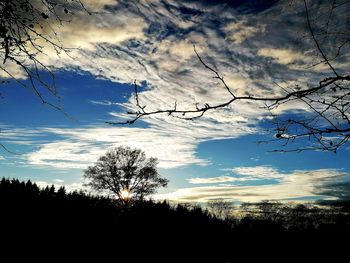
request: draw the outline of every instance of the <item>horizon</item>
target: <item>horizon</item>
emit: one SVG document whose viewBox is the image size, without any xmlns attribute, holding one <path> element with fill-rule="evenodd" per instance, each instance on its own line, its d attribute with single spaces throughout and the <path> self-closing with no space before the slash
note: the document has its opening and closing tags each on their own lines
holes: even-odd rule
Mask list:
<svg viewBox="0 0 350 263">
<path fill-rule="evenodd" d="M 175 101 L 178 108 L 189 109 L 198 103 L 214 105 L 221 102 L 227 92 L 198 59 L 194 50 L 194 44 L 201 58 L 220 73 L 238 94 L 249 92 L 263 96 L 267 94 L 279 95 L 289 85 L 316 83 L 330 72 L 328 67 L 321 64 L 311 67 L 315 60 L 310 41 L 305 40 L 303 8 L 297 2 L 293 8 L 285 1 L 194 1 L 141 1 L 137 4 L 122 0 L 105 0 L 97 2 L 85 0 L 87 8 L 100 12 L 92 15 L 77 12 L 72 21 L 57 29 L 63 45 L 80 48 L 72 51 L 72 58 L 63 54 L 59 57 L 51 51 L 41 58 L 53 71 L 60 100 L 46 91 L 42 91 L 49 102 L 62 104 L 62 111 L 41 103 L 37 96 L 13 81 L 0 86 L 0 109 L 3 113 L 0 123 L 0 142 L 7 148 L 0 151 L 0 177 L 30 180 L 41 186 L 47 185 L 64 186 L 68 190 L 83 189 L 83 170 L 92 165 L 111 147 L 126 146 L 141 149 L 148 156 L 159 159 L 158 172 L 169 181 L 168 187 L 158 191 L 154 198 L 178 202 L 205 202 L 218 199 L 241 203 L 267 200 L 284 201 L 304 201 L 349 199 L 350 172 L 349 145 L 345 144 L 334 152 L 316 150 L 293 151 L 304 144 L 311 148 L 315 145 L 306 138 L 286 144 L 277 140 L 273 119 L 258 103 L 254 106 L 249 102 L 239 102 L 221 110 L 206 112 L 201 118 L 186 121 L 163 113 L 142 117 L 131 125 L 112 125 L 107 122 L 129 121 L 131 117 L 126 111 L 137 110 L 137 99 L 150 110 L 172 109 Z M 282 105 L 275 111 L 279 114 L 298 118 L 311 112 L 296 102 L 289 105 Z M 9 69 L 21 82 L 31 85 L 20 68 L 10 64 Z M 336 64 L 343 73 L 349 65 L 349 56 L 344 56 Z M 52 81 L 46 71 L 40 71 L 41 78 Z M 139 97 L 135 97 L 134 86 L 136 80 Z M 339 17 L 347 15 L 345 6 Z M 292 152 L 273 152 L 277 149 Z M 1 71 L 0 78 L 6 79 Z"/>
</svg>

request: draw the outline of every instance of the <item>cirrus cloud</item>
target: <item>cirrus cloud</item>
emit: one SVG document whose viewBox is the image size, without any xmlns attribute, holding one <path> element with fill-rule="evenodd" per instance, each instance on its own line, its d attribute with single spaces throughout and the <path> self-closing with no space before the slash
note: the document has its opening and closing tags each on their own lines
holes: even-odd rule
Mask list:
<svg viewBox="0 0 350 263">
<path fill-rule="evenodd" d="M 171 122 L 161 124 L 156 121 L 147 128 L 112 127 L 114 126 L 95 128 L 97 127 L 69 128 L 38 128 L 33 130 L 17 128 L 6 133 L 4 133 L 3 138 L 6 142 L 15 144 L 22 143 L 27 145 L 31 145 L 31 150 L 20 157 L 27 166 L 40 167 L 51 167 L 57 169 L 84 169 L 93 163 L 110 148 L 123 145 L 144 150 L 148 156 L 159 158 L 159 168 L 172 168 L 195 164 L 200 165 L 208 165 L 210 161 L 196 157 L 196 149 L 198 144 L 204 141 L 215 139 L 220 139 L 235 138 L 241 134 L 247 134 L 257 132 L 254 128 L 241 127 L 240 123 L 224 123 L 219 125 L 201 120 L 192 123 L 191 130 L 184 124 L 185 120 L 174 120 Z M 42 140 L 45 138 L 52 138 L 49 140 Z M 179 124 L 174 126 L 174 121 Z"/>
<path fill-rule="evenodd" d="M 279 182 L 274 184 L 255 184 L 239 185 L 211 186 L 199 187 L 181 188 L 171 193 L 157 195 L 156 198 L 161 199 L 166 199 L 181 202 L 207 202 L 208 200 L 220 198 L 233 201 L 246 202 L 257 202 L 265 200 L 280 200 L 284 201 L 310 199 L 308 198 L 319 199 L 333 199 L 342 197 L 336 195 L 334 191 L 329 191 L 329 186 L 343 180 L 350 181 L 350 174 L 337 169 L 320 169 L 316 170 L 295 170 L 289 173 L 280 173 L 279 178 Z M 251 172 L 251 168 L 248 173 L 245 167 L 236 167 L 239 171 L 243 170 L 246 175 L 253 176 L 249 179 L 256 179 L 255 174 Z M 215 178 L 209 178 L 212 183 L 215 182 Z M 257 170 L 264 170 L 265 168 L 258 167 Z M 218 180 L 223 177 L 218 177 Z"/>
</svg>

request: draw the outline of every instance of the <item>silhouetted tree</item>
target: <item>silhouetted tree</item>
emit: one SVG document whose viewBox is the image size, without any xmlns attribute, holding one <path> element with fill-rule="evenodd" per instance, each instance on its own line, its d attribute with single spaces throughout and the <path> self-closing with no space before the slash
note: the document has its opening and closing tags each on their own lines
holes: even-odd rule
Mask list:
<svg viewBox="0 0 350 263">
<path fill-rule="evenodd" d="M 66 190 L 64 186 L 61 186 L 57 191 L 57 197 L 64 198 L 66 197 Z"/>
<path fill-rule="evenodd" d="M 147 158 L 144 152 L 138 149 L 132 149 L 129 147 L 118 147 L 108 151 L 105 155 L 100 157 L 94 165 L 87 168 L 84 173 L 84 177 L 90 181 L 87 185 L 98 191 L 107 191 L 116 195 L 121 203 L 125 206 L 130 202 L 131 198 L 137 200 L 142 200 L 147 196 L 153 194 L 160 187 L 165 187 L 169 181 L 165 178 L 161 178 L 157 171 L 156 167 L 158 162 L 156 158 Z"/>
<path fill-rule="evenodd" d="M 232 214 L 233 210 L 233 203 L 222 199 L 215 199 L 217 200 L 213 200 L 209 201 L 207 205 L 208 205 L 210 212 L 218 218 L 223 219 L 229 218 Z"/>
</svg>

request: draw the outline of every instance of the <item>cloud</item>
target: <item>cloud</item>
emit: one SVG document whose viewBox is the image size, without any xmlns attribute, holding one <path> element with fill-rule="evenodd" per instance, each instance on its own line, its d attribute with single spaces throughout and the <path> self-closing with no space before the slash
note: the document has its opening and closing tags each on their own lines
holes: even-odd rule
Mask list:
<svg viewBox="0 0 350 263">
<path fill-rule="evenodd" d="M 254 16 L 241 11 L 242 5 L 238 6 L 230 4 L 224 8 L 220 5 L 227 1 L 209 5 L 207 1 L 150 1 L 142 0 L 132 5 L 127 0 L 111 1 L 88 1 L 87 5 L 101 12 L 92 16 L 82 13 L 75 14 L 71 23 L 57 29 L 62 43 L 71 47 L 81 47 L 72 51 L 73 59 L 57 58 L 53 51 L 42 57 L 44 63 L 58 70 L 80 70 L 117 83 L 132 83 L 135 79 L 140 82 L 147 81 L 147 85 L 139 94 L 140 104 L 146 106 L 148 111 L 173 108 L 176 101 L 178 109 L 193 109 L 195 104 L 202 106 L 206 103 L 213 105 L 227 101 L 230 95 L 211 73 L 207 71 L 196 57 L 193 48 L 194 43 L 203 60 L 221 73 L 234 92 L 239 95 L 250 94 L 257 96 L 265 96 L 269 94 L 281 94 L 281 89 L 274 82 L 311 84 L 316 78 L 307 73 L 288 66 L 296 61 L 313 46 L 308 42 L 297 51 L 295 32 L 304 33 L 302 15 L 299 11 L 281 3 L 268 5 L 263 13 L 256 9 Z M 44 133 L 59 137 L 50 142 L 36 143 L 36 149 L 25 155 L 25 160 L 29 165 L 51 167 L 60 169 L 83 168 L 92 162 L 108 148 L 121 144 L 144 149 L 149 156 L 154 156 L 160 158 L 160 167 L 171 168 L 194 164 L 204 165 L 210 163 L 196 156 L 196 149 L 199 143 L 210 140 L 232 138 L 260 132 L 259 123 L 270 115 L 258 107 L 262 104 L 254 104 L 247 102 L 237 102 L 223 109 L 206 113 L 199 121 L 189 122 L 169 117 L 168 114 L 153 116 L 142 120 L 146 123 L 145 128 L 129 127 L 117 127 L 70 129 L 42 129 Z M 130 96 L 129 100 L 122 104 L 125 110 L 137 110 L 134 96 Z M 109 114 L 118 120 L 131 116 L 116 111 Z M 22 135 L 17 138 L 7 138 L 18 143 L 29 143 Z M 295 109 L 296 104 L 283 108 L 283 112 Z M 90 102 L 96 104 L 113 105 L 109 101 Z M 248 172 L 247 167 L 243 172 Z"/>
<path fill-rule="evenodd" d="M 174 44 L 170 45 L 168 50 L 170 54 L 174 56 L 180 58 L 178 59 L 184 60 L 188 59 L 194 56 L 195 55 L 194 52 L 193 44 L 189 43 L 187 42 L 189 41 L 181 41 L 177 43 L 172 43 Z"/>
<path fill-rule="evenodd" d="M 255 166 L 253 167 L 237 167 L 232 169 L 232 172 L 239 175 L 246 177 L 262 179 L 271 179 L 275 178 L 275 179 L 283 177 L 283 173 L 282 175 L 277 169 L 270 166 Z"/>
<path fill-rule="evenodd" d="M 73 22 L 57 29 L 59 37 L 64 45 L 71 47 L 81 47 L 71 53 L 73 59 L 58 59 L 53 51 L 42 57 L 43 61 L 56 68 L 68 70 L 72 68 L 90 72 L 97 76 L 121 83 L 131 83 L 136 79 L 140 81 L 147 80 L 147 89 L 141 92 L 140 98 L 147 109 L 157 109 L 172 108 L 175 101 L 181 109 L 193 109 L 195 104 L 203 105 L 207 103 L 211 105 L 227 101 L 230 95 L 212 76 L 197 59 L 193 50 L 194 43 L 203 59 L 219 71 L 237 95 L 250 94 L 262 96 L 273 93 L 278 95 L 281 91 L 272 81 L 285 80 L 305 81 L 306 77 L 297 70 L 283 68 L 280 64 L 286 65 L 300 59 L 303 53 L 286 46 L 295 36 L 295 29 L 301 29 L 302 22 L 296 19 L 296 14 L 282 4 L 270 4 L 256 11 L 256 17 L 248 15 L 241 8 L 252 8 L 249 4 L 233 5 L 229 3 L 226 9 L 218 8 L 224 1 L 211 6 L 201 1 L 152 1 L 152 9 L 148 1 L 143 0 L 135 4 L 128 4 L 125 0 L 113 1 L 107 0 L 99 2 L 88 0 L 87 5 L 102 12 L 92 16 L 80 12 L 71 18 Z M 242 102 L 231 105 L 218 114 L 214 113 L 206 119 L 209 123 L 215 117 L 219 123 L 223 120 L 251 120 L 242 121 L 242 125 L 256 125 L 268 115 L 255 104 Z M 135 109 L 134 97 L 124 104 L 126 109 Z M 282 30 L 282 25 L 293 19 L 293 23 L 289 23 L 288 30 Z M 249 45 L 245 44 L 245 39 L 249 39 Z M 113 7 L 105 9 L 106 4 Z M 272 58 L 272 64 L 266 57 Z M 284 16 L 279 16 L 282 9 Z M 267 8 L 263 13 L 258 11 Z M 168 117 L 164 115 L 161 120 Z"/>
<path fill-rule="evenodd" d="M 143 19 L 138 17 L 117 17 L 113 14 L 106 14 L 102 17 L 110 23 L 108 25 L 104 24 L 100 17 L 89 16 L 89 19 L 83 19 L 75 18 L 68 26 L 64 26 L 60 28 L 58 33 L 62 39 L 63 44 L 64 46 L 75 47 L 87 50 L 94 50 L 96 44 L 101 43 L 117 44 L 130 39 L 143 39 L 144 35 L 145 23 Z"/>
<path fill-rule="evenodd" d="M 54 179 L 53 181 L 57 183 L 61 183 L 60 184 L 64 183 L 64 180 L 60 179 Z"/>
<path fill-rule="evenodd" d="M 195 121 L 191 123 L 191 129 L 189 129 L 184 120 L 175 119 L 161 124 L 155 120 L 147 128 L 127 127 L 118 127 L 110 126 L 97 128 L 93 127 L 73 128 L 51 128 L 23 129 L 17 128 L 11 131 L 11 128 L 1 136 L 5 142 L 20 144 L 24 142 L 27 146 L 31 146 L 27 153 L 19 156 L 26 166 L 53 168 L 65 170 L 70 169 L 84 169 L 93 164 L 109 148 L 123 145 L 144 150 L 149 157 L 155 157 L 159 159 L 159 168 L 171 168 L 180 167 L 193 164 L 200 165 L 209 165 L 209 160 L 198 158 L 196 155 L 196 149 L 198 144 L 204 141 L 216 139 L 220 139 L 235 138 L 241 134 L 247 134 L 256 132 L 254 128 L 240 127 L 240 123 L 224 123 L 219 125 L 201 120 Z"/>
<path fill-rule="evenodd" d="M 294 200 L 308 198 L 313 198 L 318 199 L 322 198 L 327 199 L 337 198 L 342 195 L 327 191 L 328 188 L 339 180 L 350 180 L 350 174 L 336 169 L 320 169 L 318 170 L 296 170 L 289 173 L 281 173 L 281 178 L 278 183 L 274 184 L 252 185 L 236 186 L 238 185 L 222 186 L 210 186 L 200 187 L 182 188 L 170 193 L 157 195 L 156 198 L 161 199 L 167 199 L 182 202 L 205 202 L 212 199 L 221 198 L 234 201 L 247 202 L 256 202 L 264 200 Z M 337 188 L 333 187 L 331 188 L 334 190 Z"/>
<path fill-rule="evenodd" d="M 105 6 L 114 6 L 118 4 L 118 0 L 98 0 L 100 1 L 92 0 L 84 0 L 82 2 L 86 8 L 90 11 L 97 12 L 101 12 L 101 10 L 103 10 Z"/>
<path fill-rule="evenodd" d="M 240 91 L 249 89 L 249 84 L 250 86 L 251 82 L 249 79 L 249 77 L 245 77 L 240 75 L 231 74 L 227 76 L 224 79 L 227 85 L 233 90 L 238 92 Z"/>
<path fill-rule="evenodd" d="M 218 183 L 239 182 L 243 182 L 260 180 L 275 179 L 283 179 L 286 175 L 275 168 L 270 166 L 256 166 L 252 167 L 244 167 L 226 168 L 220 169 L 221 171 L 232 172 L 235 176 L 224 175 L 216 177 L 196 178 L 192 178 L 188 179 L 189 183 L 194 184 L 213 184 Z"/>
<path fill-rule="evenodd" d="M 204 60 L 219 71 L 236 94 L 253 94 L 257 96 L 265 96 L 269 94 L 280 94 L 284 91 L 272 82 L 280 82 L 298 84 L 313 83 L 312 75 L 300 71 L 313 56 L 310 52 L 311 44 L 307 43 L 305 47 L 290 44 L 296 42 L 295 30 L 303 34 L 301 13 L 296 14 L 282 4 L 271 5 L 269 10 L 258 14 L 255 19 L 234 9 L 220 10 L 220 20 L 217 5 L 201 6 L 200 2 L 183 1 L 179 3 L 173 3 L 169 1 L 153 1 L 151 10 L 148 3 L 142 0 L 138 5 L 119 5 L 112 11 L 143 20 L 142 35 L 119 42 L 95 45 L 95 50 L 86 54 L 94 58 L 92 63 L 83 56 L 79 56 L 79 66 L 83 69 L 116 82 L 129 83 L 136 79 L 140 81 L 147 80 L 148 87 L 139 94 L 142 102 L 149 109 L 168 109 L 173 107 L 175 100 L 181 109 L 194 108 L 195 103 L 211 105 L 227 101 L 230 96 L 225 90 L 199 62 L 193 51 L 193 44 L 195 44 Z M 247 103 L 236 103 L 220 113 L 219 122 L 232 118 L 245 120 L 255 118 L 255 121 L 246 122 L 246 125 L 256 125 L 268 115 L 257 104 Z M 136 109 L 133 96 L 124 105 L 126 109 Z M 283 111 L 295 109 L 294 105 L 285 105 Z M 179 10 L 190 10 L 190 17 Z M 279 16 L 282 9 L 284 16 Z M 184 31 L 183 23 L 187 24 Z M 244 42 L 249 39 L 249 45 Z M 168 118 L 164 115 L 161 119 Z"/>
<path fill-rule="evenodd" d="M 194 184 L 207 184 L 222 183 L 239 181 L 241 179 L 239 178 L 232 177 L 230 176 L 225 176 L 225 175 L 223 176 L 207 178 L 192 178 L 188 179 L 189 183 Z"/>
<path fill-rule="evenodd" d="M 253 35 L 259 32 L 264 32 L 265 28 L 264 27 L 259 25 L 251 26 L 247 25 L 246 21 L 241 21 L 228 23 L 224 28 L 225 31 L 227 35 L 227 39 L 228 39 L 234 42 L 233 43 L 237 44 L 241 44 L 247 39 Z"/>
<path fill-rule="evenodd" d="M 346 201 L 350 201 L 350 181 L 342 181 L 338 182 L 328 182 L 324 184 L 323 185 L 321 189 L 316 190 L 316 193 L 322 195 L 330 196 L 335 198 L 338 200 Z"/>
<path fill-rule="evenodd" d="M 10 60 L 8 60 L 5 65 L 1 65 L 0 68 L 0 78 L 14 78 L 20 80 L 26 79 L 27 77 L 27 76 L 24 70 L 19 65 L 14 62 L 13 62 Z"/>
<path fill-rule="evenodd" d="M 116 105 L 120 105 L 122 104 L 111 102 L 113 101 L 105 100 L 100 100 L 102 101 L 94 100 L 89 100 L 90 103 L 97 105 L 110 106 Z"/>
<path fill-rule="evenodd" d="M 240 4 L 221 1 L 210 4 L 206 1 L 150 1 L 142 0 L 132 4 L 125 0 L 114 1 L 110 0 L 98 1 L 87 0 L 86 5 L 100 13 L 90 16 L 83 12 L 72 15 L 72 22 L 61 27 L 57 27 L 57 34 L 64 45 L 81 49 L 72 50 L 72 59 L 66 58 L 63 53 L 60 60 L 55 54 L 53 49 L 39 59 L 56 69 L 79 69 L 119 83 L 131 83 L 136 79 L 140 81 L 147 80 L 148 89 L 142 92 L 144 103 L 159 108 L 170 108 L 176 100 L 181 108 L 193 107 L 194 103 L 211 104 L 226 101 L 229 95 L 199 62 L 193 51 L 193 43 L 197 46 L 203 59 L 215 68 L 217 68 L 238 94 L 246 94 L 263 95 L 282 92 L 279 88 L 273 85 L 273 81 L 288 81 L 293 80 L 304 84 L 313 79 L 298 68 L 286 67 L 291 63 L 305 58 L 307 52 L 312 57 L 312 43 L 308 42 L 303 47 L 298 41 L 295 32 L 301 34 L 305 33 L 304 17 L 298 4 L 292 7 L 281 2 L 271 1 L 267 4 L 253 3 Z M 233 107 L 234 114 L 240 117 L 247 117 L 245 112 L 250 112 L 261 118 L 266 116 L 258 107 L 248 103 L 243 103 Z M 131 97 L 129 102 L 125 104 L 126 109 L 135 105 Z M 256 14 L 251 16 L 247 9 Z M 249 38 L 249 45 L 245 43 Z"/>
<path fill-rule="evenodd" d="M 29 146 L 35 143 L 43 143 L 47 142 L 47 141 L 44 134 L 39 130 L 41 129 L 29 128 L 19 128 L 6 125 L 4 125 L 0 123 L 1 135 L 1 139 L 2 143 L 13 143 L 19 145 L 24 145 Z M 34 140 L 35 137 L 35 142 Z"/>
<path fill-rule="evenodd" d="M 260 56 L 269 57 L 275 60 L 277 63 L 282 64 L 288 64 L 292 63 L 296 61 L 301 61 L 305 60 L 306 56 L 307 55 L 302 54 L 301 52 L 289 49 L 269 48 L 262 48 L 258 50 L 258 55 Z"/>
</svg>

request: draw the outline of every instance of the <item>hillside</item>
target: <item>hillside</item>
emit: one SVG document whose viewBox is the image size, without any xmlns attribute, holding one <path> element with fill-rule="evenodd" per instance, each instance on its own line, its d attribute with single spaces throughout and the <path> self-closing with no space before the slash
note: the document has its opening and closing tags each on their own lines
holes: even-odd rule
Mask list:
<svg viewBox="0 0 350 263">
<path fill-rule="evenodd" d="M 350 225 L 349 206 L 344 205 L 309 211 L 304 205 L 286 210 L 276 209 L 277 205 L 266 203 L 254 212 L 260 211 L 258 215 L 248 214 L 240 218 L 231 217 L 224 220 L 218 219 L 207 211 L 197 206 L 181 205 L 171 206 L 166 202 L 157 202 L 149 201 L 132 204 L 126 211 L 118 206 L 114 200 L 108 198 L 89 195 L 82 192 L 76 192 L 66 193 L 64 187 L 56 190 L 53 186 L 41 189 L 35 184 L 29 181 L 23 182 L 16 180 L 2 179 L 0 183 L 0 206 L 2 213 L 1 224 L 7 232 L 6 239 L 8 243 L 17 246 L 21 244 L 31 245 L 35 244 L 39 247 L 50 245 L 55 246 L 59 243 L 60 251 L 67 251 L 79 245 L 84 247 L 86 253 L 91 247 L 95 253 L 101 250 L 105 251 L 104 256 L 116 252 L 126 256 L 121 252 L 130 250 L 139 251 L 147 251 L 136 255 L 145 258 L 161 258 L 164 253 L 175 258 L 185 256 L 199 262 L 207 261 L 214 262 L 232 262 L 235 257 L 251 246 L 263 252 L 268 246 L 282 247 L 292 240 L 298 240 L 298 246 L 302 247 L 306 244 L 326 243 L 336 238 L 340 240 L 340 236 L 347 236 L 350 232 Z M 261 207 L 265 209 L 263 214 Z"/>
</svg>

